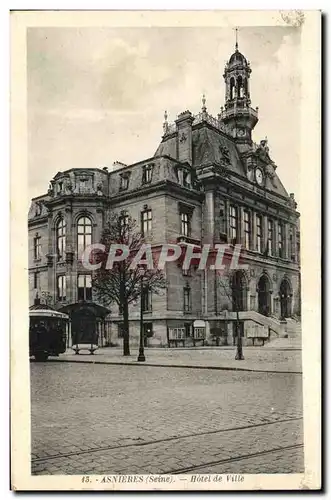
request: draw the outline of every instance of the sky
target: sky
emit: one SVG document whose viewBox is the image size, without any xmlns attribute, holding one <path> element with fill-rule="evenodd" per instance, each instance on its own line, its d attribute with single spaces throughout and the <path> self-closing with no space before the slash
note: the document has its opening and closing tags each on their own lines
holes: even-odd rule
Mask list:
<svg viewBox="0 0 331 500">
<path fill-rule="evenodd" d="M 179 113 L 188 109 L 195 114 L 201 110 L 201 98 L 205 93 L 208 112 L 216 116 L 224 102 L 225 83 L 222 76 L 225 63 L 234 51 L 235 33 L 232 28 L 174 28 L 78 28 L 49 27 L 45 28 L 29 28 L 27 38 L 28 128 L 29 196 L 34 197 L 45 193 L 51 180 L 57 172 L 73 168 L 98 168 L 106 166 L 111 170 L 114 160 L 128 164 L 152 157 L 161 139 L 164 110 L 168 111 L 168 121 L 173 122 Z M 257 142 L 267 137 L 269 142 L 270 155 L 277 165 L 277 172 L 288 193 L 293 192 L 299 202 L 300 168 L 300 93 L 301 87 L 300 28 L 280 27 L 241 27 L 238 34 L 239 49 L 251 63 L 250 93 L 253 107 L 259 106 L 259 122 L 253 131 L 253 139 Z"/>
</svg>

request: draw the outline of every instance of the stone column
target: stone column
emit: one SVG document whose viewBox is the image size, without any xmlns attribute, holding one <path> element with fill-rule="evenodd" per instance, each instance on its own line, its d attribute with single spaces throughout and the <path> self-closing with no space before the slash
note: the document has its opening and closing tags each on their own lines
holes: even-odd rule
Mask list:
<svg viewBox="0 0 331 500">
<path fill-rule="evenodd" d="M 52 298 L 55 303 L 56 300 L 56 290 L 55 273 L 56 251 L 55 253 L 56 245 L 56 229 L 53 224 L 53 215 L 51 210 L 48 215 L 48 252 L 47 256 L 48 276 L 48 290 L 44 290 L 50 293 Z"/>
<path fill-rule="evenodd" d="M 296 225 L 294 225 L 292 226 L 293 234 L 293 249 L 292 249 L 294 256 L 294 262 L 298 263 L 297 246 L 297 234 Z"/>
<path fill-rule="evenodd" d="M 213 244 L 214 240 L 215 226 L 215 211 L 214 190 L 207 190 L 205 196 L 205 215 L 204 219 L 205 223 L 204 232 L 204 242 L 207 243 Z"/>
<path fill-rule="evenodd" d="M 67 274 L 66 279 L 67 283 L 66 284 L 67 286 L 66 291 L 68 304 L 74 302 L 73 297 L 73 273 L 72 266 L 73 268 L 74 250 L 74 242 L 75 240 L 73 232 L 72 221 L 72 208 L 68 206 L 65 210 L 66 230 L 66 258 Z"/>
<path fill-rule="evenodd" d="M 274 312 L 273 295 L 273 290 L 270 290 L 270 314 L 272 315 Z"/>
<path fill-rule="evenodd" d="M 227 240 L 229 241 L 229 216 L 230 204 L 228 199 L 226 199 L 225 202 L 225 232 L 227 236 Z"/>
<path fill-rule="evenodd" d="M 265 215 L 263 217 L 263 246 L 262 251 L 265 252 L 267 248 L 268 240 L 268 217 L 269 216 Z"/>
<path fill-rule="evenodd" d="M 238 221 L 239 237 L 239 241 L 237 242 L 241 243 L 242 246 L 245 247 L 245 240 L 244 221 L 244 208 L 241 206 L 239 206 L 238 209 L 238 215 L 239 219 Z"/>
<path fill-rule="evenodd" d="M 285 253 L 284 251 L 284 256 L 286 259 L 290 258 L 289 251 L 289 225 L 290 224 L 286 223 L 284 225 L 284 247 Z"/>
<path fill-rule="evenodd" d="M 274 254 L 277 258 L 279 256 L 278 243 L 278 221 L 276 220 L 274 220 Z"/>
<path fill-rule="evenodd" d="M 254 210 L 251 210 L 251 248 L 254 252 L 256 249 L 256 214 Z"/>
</svg>

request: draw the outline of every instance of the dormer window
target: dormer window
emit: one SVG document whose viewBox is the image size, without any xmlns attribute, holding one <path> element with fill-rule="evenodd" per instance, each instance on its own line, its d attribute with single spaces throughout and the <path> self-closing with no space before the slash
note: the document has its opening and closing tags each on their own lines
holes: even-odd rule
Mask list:
<svg viewBox="0 0 331 500">
<path fill-rule="evenodd" d="M 178 168 L 177 169 L 177 177 L 179 184 L 185 187 L 191 187 L 191 173 L 185 169 L 180 167 Z"/>
<path fill-rule="evenodd" d="M 190 172 L 183 172 L 183 183 L 184 187 L 189 187 L 187 188 L 191 187 L 191 176 Z"/>
<path fill-rule="evenodd" d="M 180 185 L 183 185 L 184 183 L 184 173 L 182 169 L 178 169 L 177 172 L 178 181 Z"/>
<path fill-rule="evenodd" d="M 129 182 L 130 174 L 128 171 L 128 173 L 124 173 L 120 175 L 120 190 L 127 190 L 129 186 Z"/>
<path fill-rule="evenodd" d="M 41 210 L 41 205 L 40 203 L 36 203 L 35 210 L 35 216 L 40 216 L 41 214 L 42 208 Z"/>
<path fill-rule="evenodd" d="M 150 163 L 149 165 L 145 165 L 143 168 L 143 172 L 142 183 L 145 184 L 150 183 L 152 179 L 152 173 L 153 167 Z"/>
<path fill-rule="evenodd" d="M 63 190 L 63 182 L 58 182 L 58 194 L 61 194 Z"/>
</svg>

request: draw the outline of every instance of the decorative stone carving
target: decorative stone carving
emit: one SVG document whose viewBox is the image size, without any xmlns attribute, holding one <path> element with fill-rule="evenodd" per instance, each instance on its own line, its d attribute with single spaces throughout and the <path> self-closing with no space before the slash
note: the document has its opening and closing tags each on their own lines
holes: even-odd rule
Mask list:
<svg viewBox="0 0 331 500">
<path fill-rule="evenodd" d="M 65 188 L 66 194 L 70 194 L 68 195 L 72 194 L 73 190 L 73 186 L 71 182 L 69 182 L 71 181 L 67 182 Z"/>
<path fill-rule="evenodd" d="M 100 196 L 104 195 L 103 194 L 102 185 L 101 183 L 98 183 L 96 187 L 97 191 L 97 195 Z"/>
<path fill-rule="evenodd" d="M 220 145 L 219 148 L 219 150 L 222 156 L 221 159 L 221 163 L 222 163 L 226 165 L 230 165 L 231 161 L 230 160 L 230 153 L 229 149 L 225 146 Z"/>
<path fill-rule="evenodd" d="M 180 137 L 179 142 L 182 143 L 186 142 L 187 138 L 186 134 L 183 132 L 182 133 Z"/>
</svg>

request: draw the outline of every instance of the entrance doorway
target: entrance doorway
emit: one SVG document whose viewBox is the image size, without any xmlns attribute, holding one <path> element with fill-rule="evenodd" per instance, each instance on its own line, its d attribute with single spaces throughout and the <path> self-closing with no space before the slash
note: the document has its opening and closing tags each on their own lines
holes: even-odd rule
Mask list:
<svg viewBox="0 0 331 500">
<path fill-rule="evenodd" d="M 258 283 L 258 312 L 263 315 L 268 316 L 270 315 L 271 311 L 271 302 L 270 285 L 268 277 L 266 275 L 262 275 Z"/>
<path fill-rule="evenodd" d="M 291 302 L 292 298 L 291 293 L 291 288 L 289 282 L 285 279 L 281 282 L 280 289 L 280 297 L 281 315 L 281 319 L 283 319 L 291 316 Z"/>
</svg>

